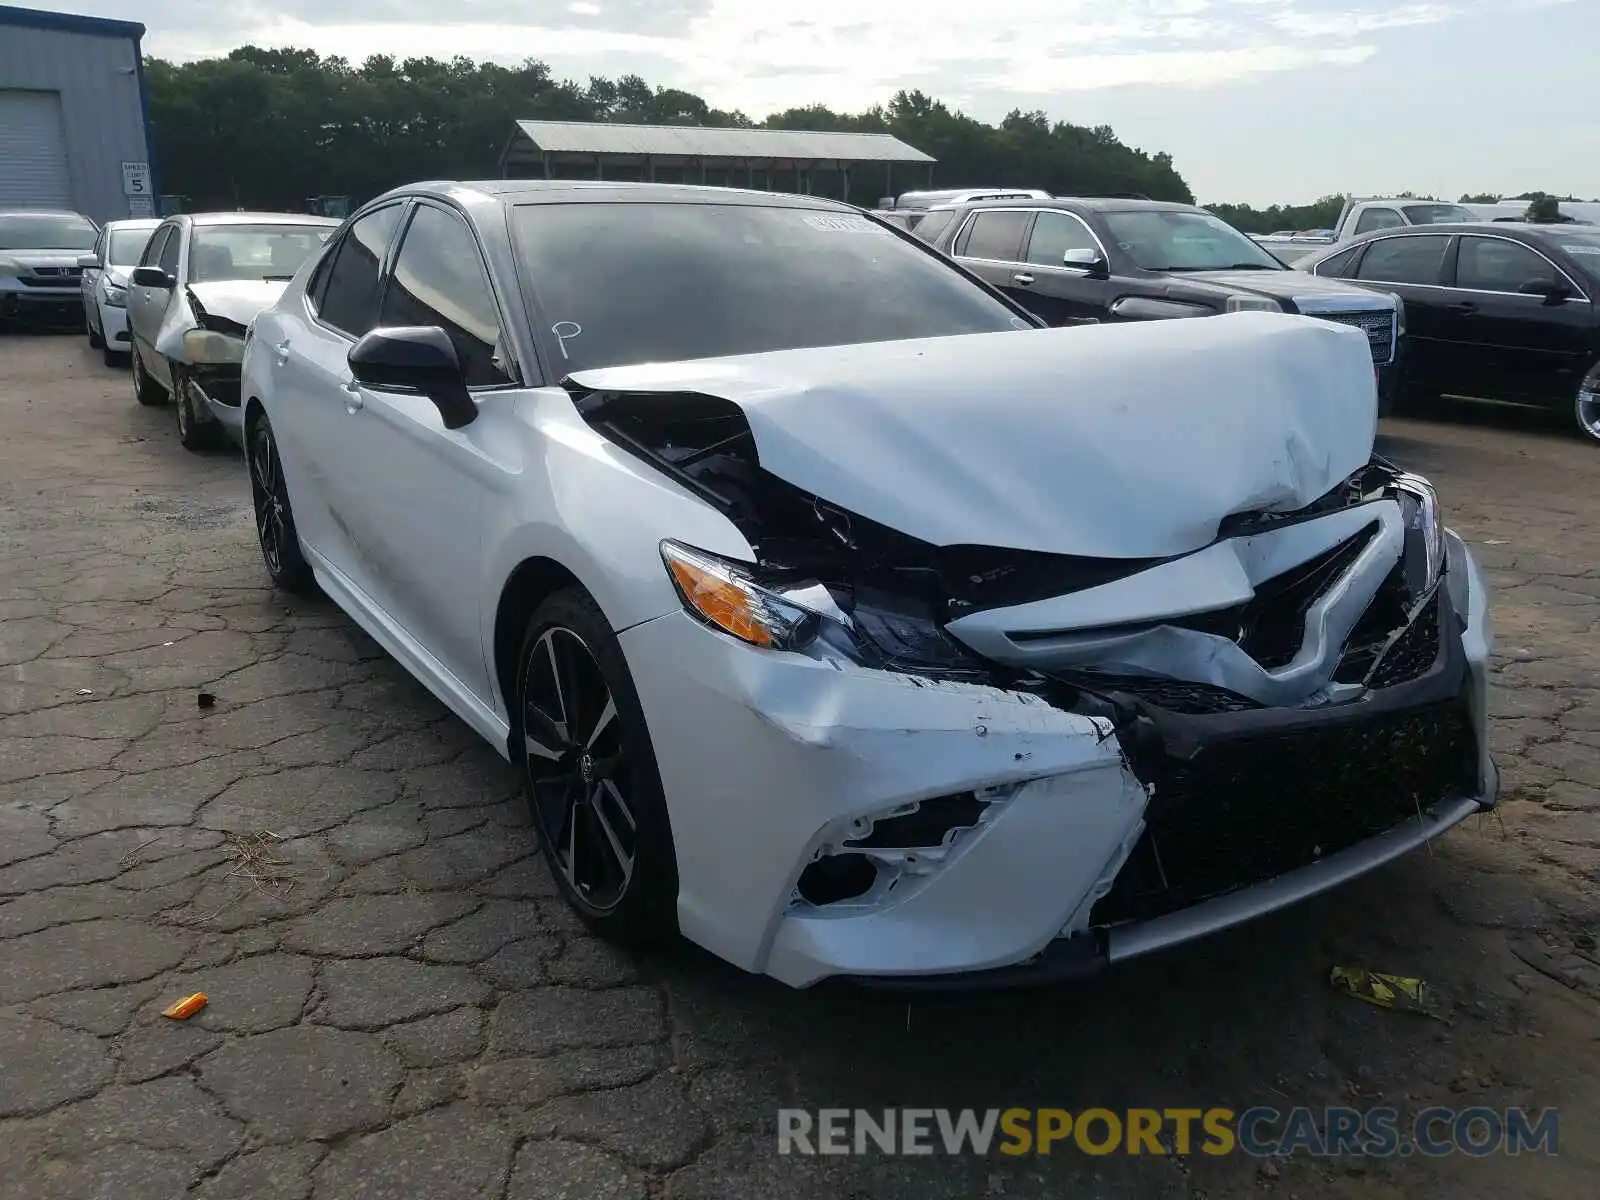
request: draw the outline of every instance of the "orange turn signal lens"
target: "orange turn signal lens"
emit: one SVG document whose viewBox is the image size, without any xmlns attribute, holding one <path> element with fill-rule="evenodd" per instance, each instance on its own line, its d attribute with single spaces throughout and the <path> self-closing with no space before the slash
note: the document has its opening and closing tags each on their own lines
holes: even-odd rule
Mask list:
<svg viewBox="0 0 1600 1200">
<path fill-rule="evenodd" d="M 774 643 L 773 631 L 759 602 L 747 588 L 730 576 L 711 567 L 691 560 L 680 552 L 664 546 L 663 555 L 667 567 L 684 602 L 708 622 L 730 634 L 752 644 L 771 648 Z"/>
</svg>

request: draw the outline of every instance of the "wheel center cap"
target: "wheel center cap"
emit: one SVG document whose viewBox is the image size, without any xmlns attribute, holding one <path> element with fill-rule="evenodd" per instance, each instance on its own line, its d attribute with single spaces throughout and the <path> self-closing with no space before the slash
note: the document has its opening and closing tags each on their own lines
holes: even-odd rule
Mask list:
<svg viewBox="0 0 1600 1200">
<path fill-rule="evenodd" d="M 580 777 L 584 783 L 590 783 L 594 781 L 595 765 L 593 756 L 586 751 L 580 758 L 578 764 Z"/>
</svg>

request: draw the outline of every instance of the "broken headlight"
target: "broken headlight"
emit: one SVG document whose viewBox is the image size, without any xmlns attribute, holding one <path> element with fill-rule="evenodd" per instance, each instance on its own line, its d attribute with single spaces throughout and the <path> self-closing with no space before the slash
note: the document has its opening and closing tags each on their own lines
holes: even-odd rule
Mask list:
<svg viewBox="0 0 1600 1200">
<path fill-rule="evenodd" d="M 1395 479 L 1394 487 L 1405 523 L 1405 540 L 1404 561 L 1407 587 L 1412 596 L 1422 596 L 1438 581 L 1444 566 L 1444 531 L 1440 517 L 1436 491 L 1428 480 L 1416 475 L 1402 474 Z"/>
<path fill-rule="evenodd" d="M 666 540 L 661 545 L 662 557 L 685 609 L 701 621 L 752 645 L 876 668 L 951 679 L 986 678 L 990 670 L 951 639 L 934 616 L 912 600 L 862 586 L 842 589 L 843 605 L 833 589 L 815 578 L 779 580 L 779 575 Z"/>
<path fill-rule="evenodd" d="M 238 335 L 206 329 L 193 329 L 183 335 L 183 349 L 189 363 L 194 364 L 221 365 L 242 363 L 245 339 Z"/>
</svg>

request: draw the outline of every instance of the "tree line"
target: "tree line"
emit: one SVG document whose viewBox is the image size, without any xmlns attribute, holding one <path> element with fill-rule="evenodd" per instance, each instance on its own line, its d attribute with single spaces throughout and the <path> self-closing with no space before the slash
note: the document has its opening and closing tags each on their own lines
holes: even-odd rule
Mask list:
<svg viewBox="0 0 1600 1200">
<path fill-rule="evenodd" d="M 716 110 L 692 92 L 653 86 L 638 76 L 593 77 L 585 84 L 555 78 L 547 64 L 530 58 L 515 68 L 471 60 L 370 56 L 360 64 L 306 50 L 245 46 L 224 57 L 177 64 L 155 59 L 147 63 L 150 116 L 162 193 L 180 195 L 189 210 L 248 208 L 303 210 L 309 197 L 343 194 L 357 204 L 396 185 L 427 178 L 479 178 L 497 176 L 499 156 L 518 118 L 891 133 L 937 159 L 935 186 L 994 185 L 1040 187 L 1057 194 L 1137 193 L 1156 199 L 1192 202 L 1194 196 L 1167 154 L 1125 146 L 1109 126 L 1087 128 L 1018 110 L 996 125 L 980 122 L 918 91 L 900 91 L 887 104 L 859 113 L 839 113 L 819 104 L 775 114 L 758 123 L 739 111 Z M 853 174 L 851 202 L 871 206 L 881 193 L 881 176 Z"/>
</svg>

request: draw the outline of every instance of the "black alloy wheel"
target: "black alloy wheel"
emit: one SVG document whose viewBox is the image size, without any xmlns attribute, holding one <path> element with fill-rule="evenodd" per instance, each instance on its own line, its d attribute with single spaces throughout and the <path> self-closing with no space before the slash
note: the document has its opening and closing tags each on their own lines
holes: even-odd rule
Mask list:
<svg viewBox="0 0 1600 1200">
<path fill-rule="evenodd" d="M 256 525 L 264 561 L 273 583 L 289 591 L 299 593 L 310 591 L 314 587 L 313 573 L 302 553 L 281 465 L 281 459 L 269 419 L 260 412 L 249 425 L 246 441 Z"/>
<path fill-rule="evenodd" d="M 660 780 L 640 705 L 615 635 L 588 594 L 569 590 L 546 600 L 530 623 L 519 664 L 516 712 L 532 818 L 547 861 L 569 903 L 597 933 L 617 941 L 638 943 L 675 930 L 676 864 Z"/>
</svg>

